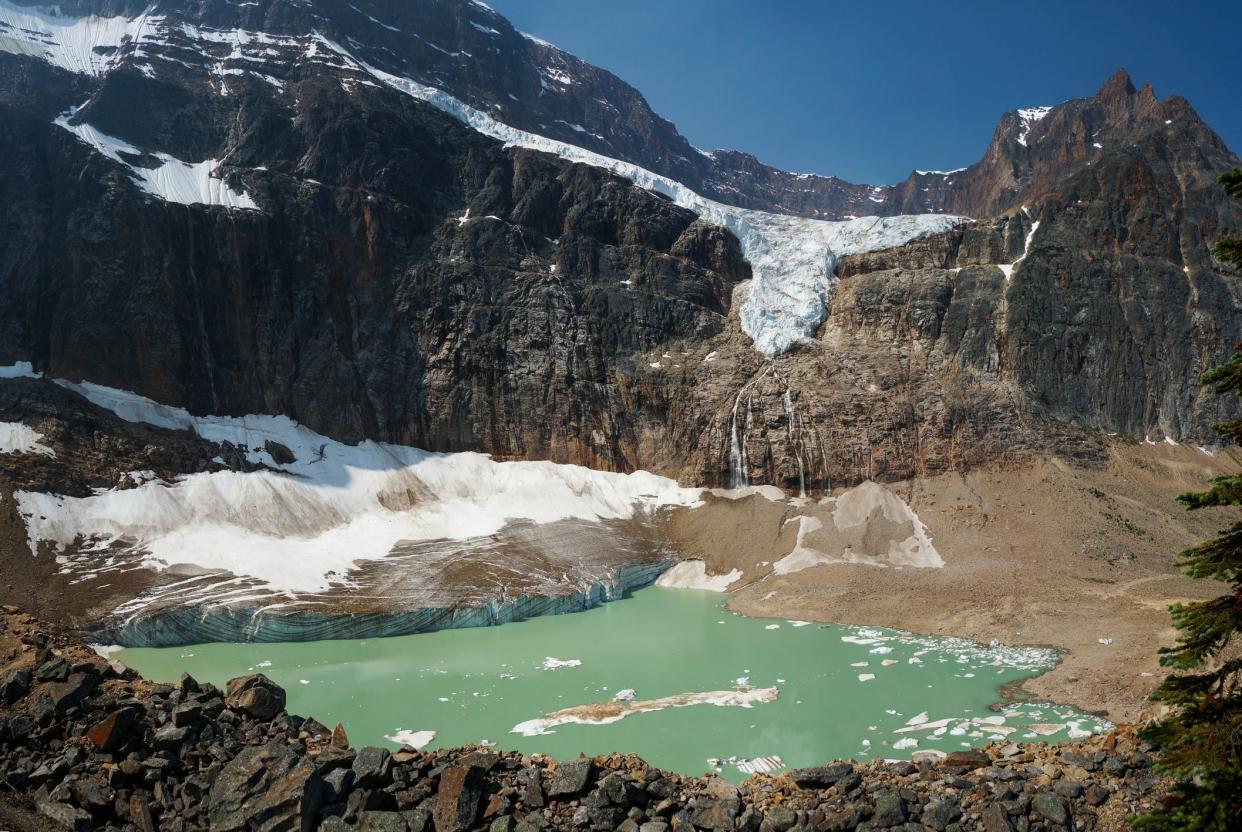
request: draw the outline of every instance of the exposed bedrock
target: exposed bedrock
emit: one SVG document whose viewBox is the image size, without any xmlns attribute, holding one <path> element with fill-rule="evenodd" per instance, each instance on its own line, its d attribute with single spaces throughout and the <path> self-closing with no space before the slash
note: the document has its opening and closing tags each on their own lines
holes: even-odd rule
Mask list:
<svg viewBox="0 0 1242 832">
<path fill-rule="evenodd" d="M 108 384 L 201 414 L 280 413 L 343 442 L 372 438 L 435 450 L 479 450 L 505 458 L 547 459 L 624 472 L 644 468 L 696 485 L 777 484 L 798 493 L 873 479 L 892 480 L 1055 452 L 1091 462 L 1107 433 L 1212 444 L 1210 425 L 1232 405 L 1199 388 L 1196 378 L 1242 338 L 1239 276 L 1210 259 L 1209 243 L 1242 223 L 1212 177 L 1238 161 L 1181 98 L 1161 99 L 1119 77 L 1091 98 L 1067 103 L 1034 120 L 1009 113 L 967 184 L 901 200 L 902 210 L 1005 212 L 1002 216 L 888 251 L 843 257 L 825 320 L 814 339 L 770 362 L 757 353 L 736 318 L 752 272 L 734 235 L 615 175 L 538 152 L 503 146 L 429 106 L 327 63 L 282 65 L 278 86 L 243 72 L 221 93 L 202 69 L 166 61 L 155 78 L 123 62 L 101 77 L 76 76 L 27 56 L 0 54 L 0 221 L 8 231 L 0 258 L 0 365 L 28 359 L 49 376 Z M 74 108 L 100 130 L 189 159 L 228 157 L 218 175 L 253 198 L 262 210 L 176 204 L 140 191 L 128 169 L 52 120 Z"/>
</svg>

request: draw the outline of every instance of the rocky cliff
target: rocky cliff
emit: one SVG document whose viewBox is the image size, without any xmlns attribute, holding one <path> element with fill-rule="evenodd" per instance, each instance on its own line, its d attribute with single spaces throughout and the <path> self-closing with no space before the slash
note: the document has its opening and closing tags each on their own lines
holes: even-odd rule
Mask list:
<svg viewBox="0 0 1242 832">
<path fill-rule="evenodd" d="M 616 470 L 651 469 L 703 484 L 769 483 L 809 491 L 868 478 L 904 478 L 1054 450 L 1091 460 L 1108 434 L 1208 444 L 1221 405 L 1195 379 L 1242 337 L 1238 275 L 1210 259 L 1209 242 L 1242 222 L 1212 178 L 1237 160 L 1179 97 L 1162 100 L 1119 73 L 1092 98 L 1004 115 L 983 161 L 955 175 L 918 175 L 894 189 L 830 184 L 823 202 L 790 202 L 819 190 L 736 154 L 697 154 L 622 81 L 515 31 L 480 3 L 181 3 L 73 3 L 58 16 L 5 1 L 0 7 L 0 210 L 7 233 L 0 254 L 0 364 L 27 359 L 53 377 L 101 382 L 199 413 L 278 413 L 347 442 L 373 437 L 436 450 L 483 450 L 505 457 L 545 458 Z M 819 216 L 910 211 L 959 212 L 980 218 L 975 224 L 887 251 L 845 257 L 820 331 L 799 349 L 769 361 L 755 351 L 736 318 L 752 272 L 734 235 L 617 175 L 487 138 L 441 110 L 477 118 L 436 97 L 444 89 L 502 121 L 651 167 L 719 199 Z M 725 162 L 762 187 L 729 192 Z M 80 37 L 55 40 L 67 25 Z"/>
</svg>

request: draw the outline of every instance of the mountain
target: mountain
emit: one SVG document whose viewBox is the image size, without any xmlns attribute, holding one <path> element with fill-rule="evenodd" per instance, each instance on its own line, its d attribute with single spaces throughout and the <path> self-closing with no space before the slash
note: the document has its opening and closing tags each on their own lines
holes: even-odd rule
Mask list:
<svg viewBox="0 0 1242 832">
<path fill-rule="evenodd" d="M 1180 97 L 1161 100 L 1120 72 L 1090 98 L 1003 114 L 984 159 L 959 173 L 920 173 L 892 188 L 780 173 L 739 152 L 699 153 L 618 78 L 519 32 L 480 2 L 281 0 L 134 3 L 94 0 L 62 4 L 57 12 L 0 0 L 0 327 L 0 365 L 28 360 L 50 377 L 106 384 L 201 414 L 279 413 L 338 440 L 380 439 L 436 450 L 483 450 L 505 458 L 543 458 L 623 471 L 646 468 L 697 483 L 771 482 L 806 491 L 868 478 L 896 479 L 1054 451 L 1099 460 L 1110 435 L 1210 444 L 1210 424 L 1230 406 L 1199 390 L 1196 378 L 1242 336 L 1238 275 L 1212 260 L 1207 244 L 1242 221 L 1213 178 L 1238 160 Z"/>
</svg>

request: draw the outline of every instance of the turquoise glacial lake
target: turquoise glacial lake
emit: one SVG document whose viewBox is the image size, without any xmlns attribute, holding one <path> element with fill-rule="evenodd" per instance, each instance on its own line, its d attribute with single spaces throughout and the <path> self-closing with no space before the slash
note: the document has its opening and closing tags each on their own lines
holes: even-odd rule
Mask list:
<svg viewBox="0 0 1242 832">
<path fill-rule="evenodd" d="M 691 775 L 711 771 L 739 781 L 750 771 L 814 765 L 836 758 L 905 758 L 926 750 L 950 751 L 997 741 L 1061 741 L 1109 728 L 1108 723 L 1067 707 L 1030 702 L 1003 704 L 999 688 L 1052 667 L 1056 654 L 1040 648 L 989 647 L 957 639 L 918 636 L 893 630 L 748 618 L 725 611 L 720 593 L 651 587 L 587 612 L 540 618 L 493 627 L 452 630 L 402 637 L 275 644 L 212 643 L 187 647 L 126 649 L 116 657 L 153 680 L 175 682 L 183 671 L 222 687 L 229 678 L 260 671 L 287 689 L 289 711 L 314 717 L 328 726 L 343 722 L 353 745 L 449 747 L 486 742 L 503 749 L 565 757 L 618 751 L 638 754 L 652 764 Z"/>
</svg>

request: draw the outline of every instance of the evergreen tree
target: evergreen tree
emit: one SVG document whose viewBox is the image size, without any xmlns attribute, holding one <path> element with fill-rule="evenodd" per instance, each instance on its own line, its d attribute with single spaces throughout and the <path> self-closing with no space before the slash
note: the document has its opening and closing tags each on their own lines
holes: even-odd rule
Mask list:
<svg viewBox="0 0 1242 832">
<path fill-rule="evenodd" d="M 1153 697 L 1171 707 L 1172 713 L 1144 734 L 1161 751 L 1161 769 L 1179 779 L 1166 808 L 1135 820 L 1134 827 L 1142 832 L 1221 832 L 1242 829 L 1242 531 L 1241 520 L 1215 538 L 1181 553 L 1181 564 L 1189 577 L 1214 579 L 1230 585 L 1232 591 L 1212 600 L 1171 606 L 1173 624 L 1181 631 L 1177 646 L 1161 650 L 1161 664 L 1176 671 L 1164 680 Z M 1212 478 L 1206 491 L 1181 495 L 1178 499 L 1191 510 L 1242 505 L 1242 472 Z M 1217 393 L 1242 397 L 1242 347 L 1239 343 L 1229 361 L 1205 373 L 1201 382 L 1215 386 Z M 1242 267 L 1242 239 L 1228 238 L 1217 242 L 1212 251 L 1219 260 Z M 1242 420 L 1230 420 L 1213 426 L 1226 442 L 1242 442 Z M 1242 169 L 1235 169 L 1219 178 L 1229 196 L 1242 199 Z"/>
</svg>

